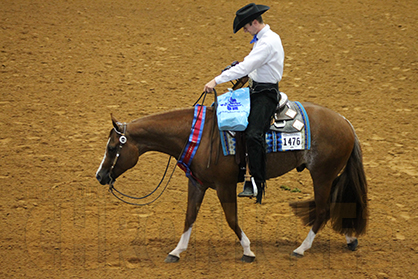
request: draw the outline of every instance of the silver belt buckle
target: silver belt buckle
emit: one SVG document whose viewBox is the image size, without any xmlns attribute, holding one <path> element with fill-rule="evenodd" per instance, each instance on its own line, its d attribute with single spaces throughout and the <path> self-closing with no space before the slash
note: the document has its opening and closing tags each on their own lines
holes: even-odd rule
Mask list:
<svg viewBox="0 0 418 279">
<path fill-rule="evenodd" d="M 253 89 L 253 81 L 250 77 L 248 81 L 249 87 Z"/>
</svg>

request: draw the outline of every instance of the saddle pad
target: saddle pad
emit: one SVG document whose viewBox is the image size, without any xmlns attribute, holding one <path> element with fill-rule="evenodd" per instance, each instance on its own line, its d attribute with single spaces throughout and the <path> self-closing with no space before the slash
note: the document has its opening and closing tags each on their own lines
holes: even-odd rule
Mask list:
<svg viewBox="0 0 418 279">
<path fill-rule="evenodd" d="M 293 132 L 281 132 L 275 131 L 270 129 L 266 134 L 267 153 L 287 151 L 304 150 L 309 150 L 311 146 L 311 138 L 309 121 L 308 116 L 304 108 L 301 103 L 297 102 L 293 102 L 297 109 L 297 113 L 301 115 L 301 119 L 303 120 L 303 127 L 299 131 Z M 224 156 L 231 155 L 235 155 L 235 150 L 236 142 L 234 137 L 227 131 L 220 131 L 221 144 L 222 146 Z"/>
</svg>

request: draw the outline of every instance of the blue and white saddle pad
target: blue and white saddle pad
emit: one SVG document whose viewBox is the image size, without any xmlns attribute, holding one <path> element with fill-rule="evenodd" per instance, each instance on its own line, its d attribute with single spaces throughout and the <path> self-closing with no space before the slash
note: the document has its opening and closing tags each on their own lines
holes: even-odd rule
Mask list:
<svg viewBox="0 0 418 279">
<path fill-rule="evenodd" d="M 275 123 L 271 125 L 270 129 L 266 134 L 267 153 L 287 151 L 305 150 L 309 150 L 311 146 L 311 137 L 309 119 L 305 110 L 301 103 L 296 101 L 288 101 L 285 108 L 279 116 L 275 116 Z M 224 156 L 231 155 L 235 155 L 235 146 L 236 142 L 230 131 L 220 131 L 220 137 Z"/>
</svg>

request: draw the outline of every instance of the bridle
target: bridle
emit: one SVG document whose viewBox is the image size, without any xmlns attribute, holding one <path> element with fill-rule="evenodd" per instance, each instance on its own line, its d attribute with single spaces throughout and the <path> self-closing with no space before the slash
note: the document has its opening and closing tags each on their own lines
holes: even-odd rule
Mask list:
<svg viewBox="0 0 418 279">
<path fill-rule="evenodd" d="M 117 152 L 112 165 L 109 172 L 110 184 L 112 186 L 115 181 L 115 180 L 112 176 L 112 172 L 117 163 L 118 160 L 120 156 L 121 151 L 123 146 L 127 141 L 127 139 L 125 135 L 126 133 L 127 124 L 125 123 L 123 123 L 123 132 L 119 132 L 115 127 L 114 130 L 119 136 L 120 134 L 119 140 L 119 144 L 117 150 Z"/>
<path fill-rule="evenodd" d="M 123 132 L 119 132 L 115 127 L 114 130 L 119 136 L 119 144 L 117 148 L 117 152 L 116 154 L 109 172 L 110 183 L 109 184 L 109 190 L 116 198 L 125 203 L 132 205 L 143 206 L 148 205 L 154 202 L 163 194 L 167 187 L 175 171 L 175 166 L 162 192 L 153 200 L 149 202 L 141 204 L 139 203 L 135 203 L 127 201 L 121 197 L 116 194 L 117 193 L 122 196 L 128 198 L 138 200 L 144 199 L 150 196 L 157 191 L 157 190 L 161 185 L 163 181 L 166 176 L 171 160 L 171 155 L 168 161 L 165 171 L 162 178 L 157 186 L 153 191 L 146 195 L 142 197 L 136 197 L 125 194 L 121 192 L 114 187 L 115 180 L 112 176 L 112 172 L 117 163 L 121 153 L 122 148 L 126 144 L 127 140 L 126 134 L 127 124 L 123 122 Z"/>
</svg>

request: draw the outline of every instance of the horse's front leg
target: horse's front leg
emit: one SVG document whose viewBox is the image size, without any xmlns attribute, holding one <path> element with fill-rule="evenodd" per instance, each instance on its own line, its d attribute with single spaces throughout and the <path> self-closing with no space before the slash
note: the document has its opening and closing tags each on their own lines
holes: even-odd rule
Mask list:
<svg viewBox="0 0 418 279">
<path fill-rule="evenodd" d="M 251 250 L 250 245 L 250 241 L 248 238 L 238 225 L 237 206 L 236 184 L 228 185 L 223 185 L 217 189 L 217 194 L 223 208 L 227 222 L 230 227 L 235 233 L 240 241 L 244 251 L 243 256 L 241 260 L 245 262 L 253 262 L 255 258 L 255 254 Z"/>
<path fill-rule="evenodd" d="M 173 263 L 178 262 L 180 258 L 180 254 L 187 249 L 190 238 L 193 225 L 197 217 L 198 212 L 206 191 L 206 189 L 202 190 L 198 188 L 189 180 L 188 187 L 188 200 L 186 216 L 185 224 L 183 233 L 178 244 L 176 248 L 169 253 L 165 260 L 166 263 Z"/>
</svg>

